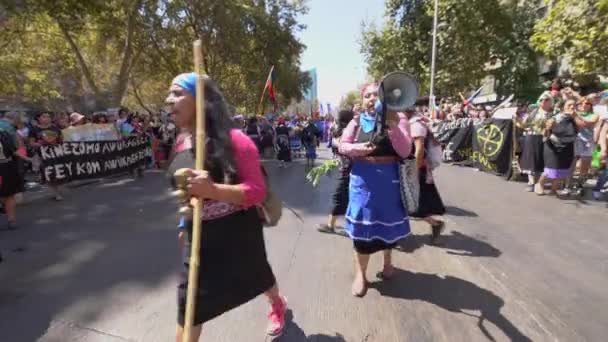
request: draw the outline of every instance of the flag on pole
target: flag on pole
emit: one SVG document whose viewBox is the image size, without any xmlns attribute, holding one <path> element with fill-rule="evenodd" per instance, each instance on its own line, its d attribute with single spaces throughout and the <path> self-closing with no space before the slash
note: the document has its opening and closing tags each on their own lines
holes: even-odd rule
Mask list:
<svg viewBox="0 0 608 342">
<path fill-rule="evenodd" d="M 274 90 L 274 83 L 276 79 L 276 75 L 274 66 L 272 66 L 267 79 L 265 87 L 268 89 L 269 96 L 272 101 L 273 101 L 274 106 L 274 110 L 276 113 L 278 106 L 278 105 L 276 97 Z"/>
<path fill-rule="evenodd" d="M 467 106 L 473 103 L 471 102 L 480 94 L 483 87 L 484 86 L 482 86 L 473 93 L 469 98 L 464 101 L 464 105 Z"/>
</svg>

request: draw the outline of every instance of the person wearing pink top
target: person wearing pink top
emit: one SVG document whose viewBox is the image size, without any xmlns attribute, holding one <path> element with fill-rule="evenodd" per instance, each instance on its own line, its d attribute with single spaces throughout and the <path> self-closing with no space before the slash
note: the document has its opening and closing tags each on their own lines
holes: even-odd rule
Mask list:
<svg viewBox="0 0 608 342">
<path fill-rule="evenodd" d="M 177 127 L 184 132 L 178 139 L 174 156 L 169 168 L 169 176 L 180 168 L 191 168 L 188 189 L 191 196 L 204 200 L 202 215 L 204 233 L 201 240 L 199 282 L 196 298 L 193 339 L 189 342 L 198 341 L 203 323 L 245 303 L 264 293 L 270 302 L 271 310 L 268 316 L 270 321 L 267 333 L 273 337 L 281 335 L 284 327 L 287 302 L 280 293 L 266 253 L 262 222 L 256 207 L 264 201 L 266 194 L 266 187 L 255 143 L 234 125 L 230 117 L 227 105 L 216 84 L 206 76 L 204 80 L 206 120 L 206 155 L 203 171 L 194 170 L 194 153 L 193 132 L 195 125 L 195 86 L 197 77 L 195 73 L 180 74 L 173 80 L 166 102 L 172 109 Z M 183 267 L 178 287 L 178 319 L 176 341 L 182 342 L 186 303 L 192 223 L 184 219 L 183 229 L 188 232 L 184 250 Z"/>
<path fill-rule="evenodd" d="M 356 274 L 352 286 L 352 294 L 360 298 L 366 294 L 368 286 L 366 271 L 370 255 L 383 250 L 384 262 L 383 270 L 376 275 L 380 278 L 388 281 L 395 273 L 391 260 L 391 251 L 397 242 L 410 234 L 409 218 L 401 199 L 399 168 L 399 161 L 410 155 L 412 144 L 407 117 L 401 113 L 387 112 L 386 127 L 378 120 L 375 107 L 378 97 L 378 85 L 372 84 L 365 87 L 362 92 L 364 112 L 355 117 L 347 126 L 342 134 L 339 152 L 352 158 L 348 198 L 348 205 L 345 217 L 346 222 L 345 229 L 354 244 L 356 263 Z"/>
</svg>

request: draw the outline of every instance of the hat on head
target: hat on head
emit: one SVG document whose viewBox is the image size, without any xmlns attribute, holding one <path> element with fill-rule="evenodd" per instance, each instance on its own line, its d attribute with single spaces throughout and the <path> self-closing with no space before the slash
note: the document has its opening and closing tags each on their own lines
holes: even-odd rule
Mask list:
<svg viewBox="0 0 608 342">
<path fill-rule="evenodd" d="M 537 104 L 539 104 L 545 99 L 549 99 L 551 102 L 553 106 L 554 104 L 554 99 L 550 92 L 546 91 L 540 95 L 540 96 L 537 102 Z"/>
<path fill-rule="evenodd" d="M 70 113 L 70 124 L 72 124 L 72 125 L 77 123 L 85 118 L 85 116 L 79 113 L 75 112 L 74 111 L 71 115 Z"/>
</svg>

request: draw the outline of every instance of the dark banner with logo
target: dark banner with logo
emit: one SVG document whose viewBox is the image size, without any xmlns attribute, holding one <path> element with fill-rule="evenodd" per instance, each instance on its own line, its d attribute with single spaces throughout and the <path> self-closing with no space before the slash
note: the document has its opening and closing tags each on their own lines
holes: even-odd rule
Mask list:
<svg viewBox="0 0 608 342">
<path fill-rule="evenodd" d="M 150 143 L 147 136 L 138 136 L 116 141 L 82 142 L 66 142 L 59 144 L 41 146 L 40 151 L 42 159 L 42 174 L 45 182 L 56 183 L 65 183 L 71 181 L 103 177 L 128 171 L 138 166 L 143 165 L 147 157 L 151 155 Z"/>
<path fill-rule="evenodd" d="M 475 166 L 484 171 L 502 174 L 506 174 L 510 167 L 511 162 L 512 140 L 512 134 L 513 124 L 512 120 L 494 119 L 488 119 L 479 125 L 475 126 L 472 142 L 473 146 L 473 154 L 468 158 L 474 162 Z"/>
<path fill-rule="evenodd" d="M 465 118 L 447 122 L 440 122 L 433 127 L 434 134 L 439 143 L 443 145 L 443 154 L 442 159 L 446 162 L 462 162 L 468 160 L 469 154 L 472 148 L 472 140 L 474 128 L 476 121 L 472 119 Z"/>
<path fill-rule="evenodd" d="M 511 120 L 493 119 L 480 120 L 466 119 L 460 119 L 450 122 L 441 122 L 433 127 L 433 131 L 438 141 L 444 146 L 443 155 L 444 162 L 466 162 L 484 171 L 501 174 L 507 173 L 511 164 L 512 133 L 513 125 Z"/>
</svg>

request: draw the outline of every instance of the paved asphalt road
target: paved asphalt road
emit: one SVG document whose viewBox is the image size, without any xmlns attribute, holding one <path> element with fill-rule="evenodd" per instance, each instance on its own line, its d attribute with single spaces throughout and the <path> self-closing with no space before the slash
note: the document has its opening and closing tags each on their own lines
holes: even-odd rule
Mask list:
<svg viewBox="0 0 608 342">
<path fill-rule="evenodd" d="M 399 271 L 396 278 L 387 283 L 375 282 L 365 298 L 359 300 L 349 295 L 352 276 L 352 244 L 342 236 L 316 233 L 314 226 L 325 220 L 334 181 L 326 177 L 316 190 L 304 182 L 303 165 L 297 163 L 284 170 L 268 164 L 274 187 L 287 205 L 280 227 L 266 230 L 267 247 L 272 266 L 292 309 L 286 333 L 277 341 L 360 342 L 441 341 L 606 341 L 608 337 L 608 208 L 601 204 L 543 198 L 521 191 L 524 186 L 467 168 L 444 166 L 438 171 L 437 181 L 450 215 L 442 246 L 428 246 L 429 228 L 422 221 L 413 224 L 415 234 L 401 245 L 394 258 Z M 63 202 L 37 201 L 19 209 L 22 229 L 12 232 L 0 231 L 0 247 L 6 258 L 0 266 L 0 342 L 59 342 L 172 341 L 174 332 L 176 275 L 179 268 L 179 253 L 175 235 L 175 204 L 166 191 L 166 180 L 161 173 L 148 172 L 143 180 L 116 179 L 72 190 Z M 205 325 L 202 341 L 263 342 L 267 308 L 263 298 L 259 298 Z M 381 256 L 372 257 L 370 276 L 381 266 Z"/>
</svg>

